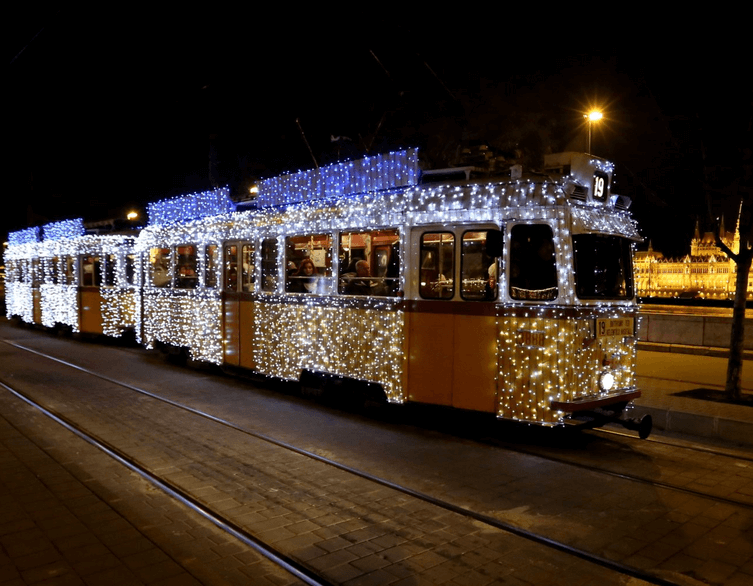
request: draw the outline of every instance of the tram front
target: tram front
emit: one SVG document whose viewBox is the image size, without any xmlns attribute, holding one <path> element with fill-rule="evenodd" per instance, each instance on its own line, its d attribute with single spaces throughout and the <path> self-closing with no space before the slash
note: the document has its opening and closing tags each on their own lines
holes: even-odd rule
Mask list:
<svg viewBox="0 0 753 586">
<path fill-rule="evenodd" d="M 506 245 L 502 287 L 505 300 L 498 308 L 499 381 L 497 417 L 552 425 L 572 424 L 594 427 L 613 421 L 638 431 L 641 437 L 647 437 L 651 430 L 651 418 L 647 416 L 638 421 L 626 417 L 626 407 L 640 395 L 636 382 L 638 304 L 635 297 L 632 265 L 633 245 L 639 238 L 636 226 L 619 197 L 610 195 L 611 168 L 604 170 L 600 159 L 588 158 L 570 175 L 579 187 L 592 180 L 589 190 L 562 189 L 566 197 L 537 218 L 510 221 L 504 229 Z"/>
</svg>

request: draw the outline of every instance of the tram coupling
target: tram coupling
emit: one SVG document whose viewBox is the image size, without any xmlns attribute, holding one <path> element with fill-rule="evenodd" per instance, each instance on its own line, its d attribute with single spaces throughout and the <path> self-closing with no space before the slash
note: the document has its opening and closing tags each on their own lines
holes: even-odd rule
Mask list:
<svg viewBox="0 0 753 586">
<path fill-rule="evenodd" d="M 643 439 L 647 439 L 652 430 L 653 424 L 651 415 L 646 414 L 639 418 L 617 419 L 617 423 L 619 423 L 627 429 L 637 431 L 640 438 Z"/>
</svg>

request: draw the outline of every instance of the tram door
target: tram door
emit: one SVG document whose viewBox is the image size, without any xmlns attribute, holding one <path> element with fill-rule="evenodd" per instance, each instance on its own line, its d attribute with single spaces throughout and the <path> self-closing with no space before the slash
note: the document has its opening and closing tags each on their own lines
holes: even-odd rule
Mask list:
<svg viewBox="0 0 753 586">
<path fill-rule="evenodd" d="M 31 260 L 31 277 L 33 312 L 32 319 L 35 324 L 42 324 L 42 312 L 41 307 L 42 303 L 41 298 L 40 284 L 42 277 L 41 261 L 38 257 Z"/>
<path fill-rule="evenodd" d="M 79 299 L 80 309 L 79 314 L 80 318 L 79 329 L 82 333 L 103 334 L 101 308 L 102 300 L 100 288 L 102 283 L 101 262 L 101 257 L 96 255 L 85 255 L 80 258 L 81 271 L 80 276 Z"/>
<path fill-rule="evenodd" d="M 253 244 L 248 242 L 230 242 L 223 245 L 223 335 L 224 361 L 228 364 L 244 368 L 253 369 L 255 365 L 253 358 L 253 333 L 254 329 L 253 308 L 255 248 Z"/>
<path fill-rule="evenodd" d="M 482 226 L 415 230 L 412 236 L 413 301 L 408 304 L 408 396 L 411 401 L 452 406 L 464 409 L 492 412 L 496 409 L 497 378 L 496 277 L 499 273 L 496 259 L 486 255 L 486 229 Z"/>
</svg>

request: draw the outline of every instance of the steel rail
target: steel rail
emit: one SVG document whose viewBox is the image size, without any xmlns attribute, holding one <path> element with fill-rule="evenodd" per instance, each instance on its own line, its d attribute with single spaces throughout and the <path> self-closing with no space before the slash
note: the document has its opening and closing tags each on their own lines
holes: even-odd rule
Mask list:
<svg viewBox="0 0 753 586">
<path fill-rule="evenodd" d="M 0 381 L 0 386 L 18 398 L 39 411 L 77 436 L 108 455 L 155 486 L 191 509 L 221 529 L 310 586 L 334 586 L 331 582 L 317 575 L 305 566 L 255 537 L 220 514 L 210 509 L 169 481 L 154 474 L 136 461 L 104 440 L 97 437 L 67 418 L 35 401 L 22 392 Z"/>
<path fill-rule="evenodd" d="M 600 435 L 610 435 L 632 439 L 638 441 L 671 447 L 706 453 L 712 455 L 753 462 L 753 456 L 746 455 L 730 449 L 725 451 L 709 447 L 693 445 L 687 445 L 682 443 L 666 441 L 658 438 L 654 435 L 644 440 L 640 440 L 633 435 L 619 431 L 601 428 L 589 430 L 589 433 L 594 433 Z"/>
<path fill-rule="evenodd" d="M 524 529 L 490 516 L 470 510 L 419 491 L 371 474 L 367 472 L 327 458 L 264 434 L 246 429 L 232 422 L 120 381 L 58 358 L 4 339 L 7 344 L 59 363 L 87 374 L 128 389 L 228 427 L 235 430 L 354 475 L 449 511 L 485 524 L 494 528 L 578 558 L 622 574 L 643 580 L 659 586 L 678 586 L 678 582 L 673 582 L 640 569 L 626 565 Z"/>
</svg>

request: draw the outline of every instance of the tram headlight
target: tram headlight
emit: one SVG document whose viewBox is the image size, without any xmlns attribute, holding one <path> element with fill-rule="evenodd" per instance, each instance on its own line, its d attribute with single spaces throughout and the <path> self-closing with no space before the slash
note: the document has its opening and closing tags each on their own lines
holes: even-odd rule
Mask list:
<svg viewBox="0 0 753 586">
<path fill-rule="evenodd" d="M 615 378 L 612 373 L 607 371 L 602 373 L 599 377 L 599 382 L 598 380 L 599 387 L 602 392 L 607 392 L 613 389 L 615 384 Z"/>
</svg>

